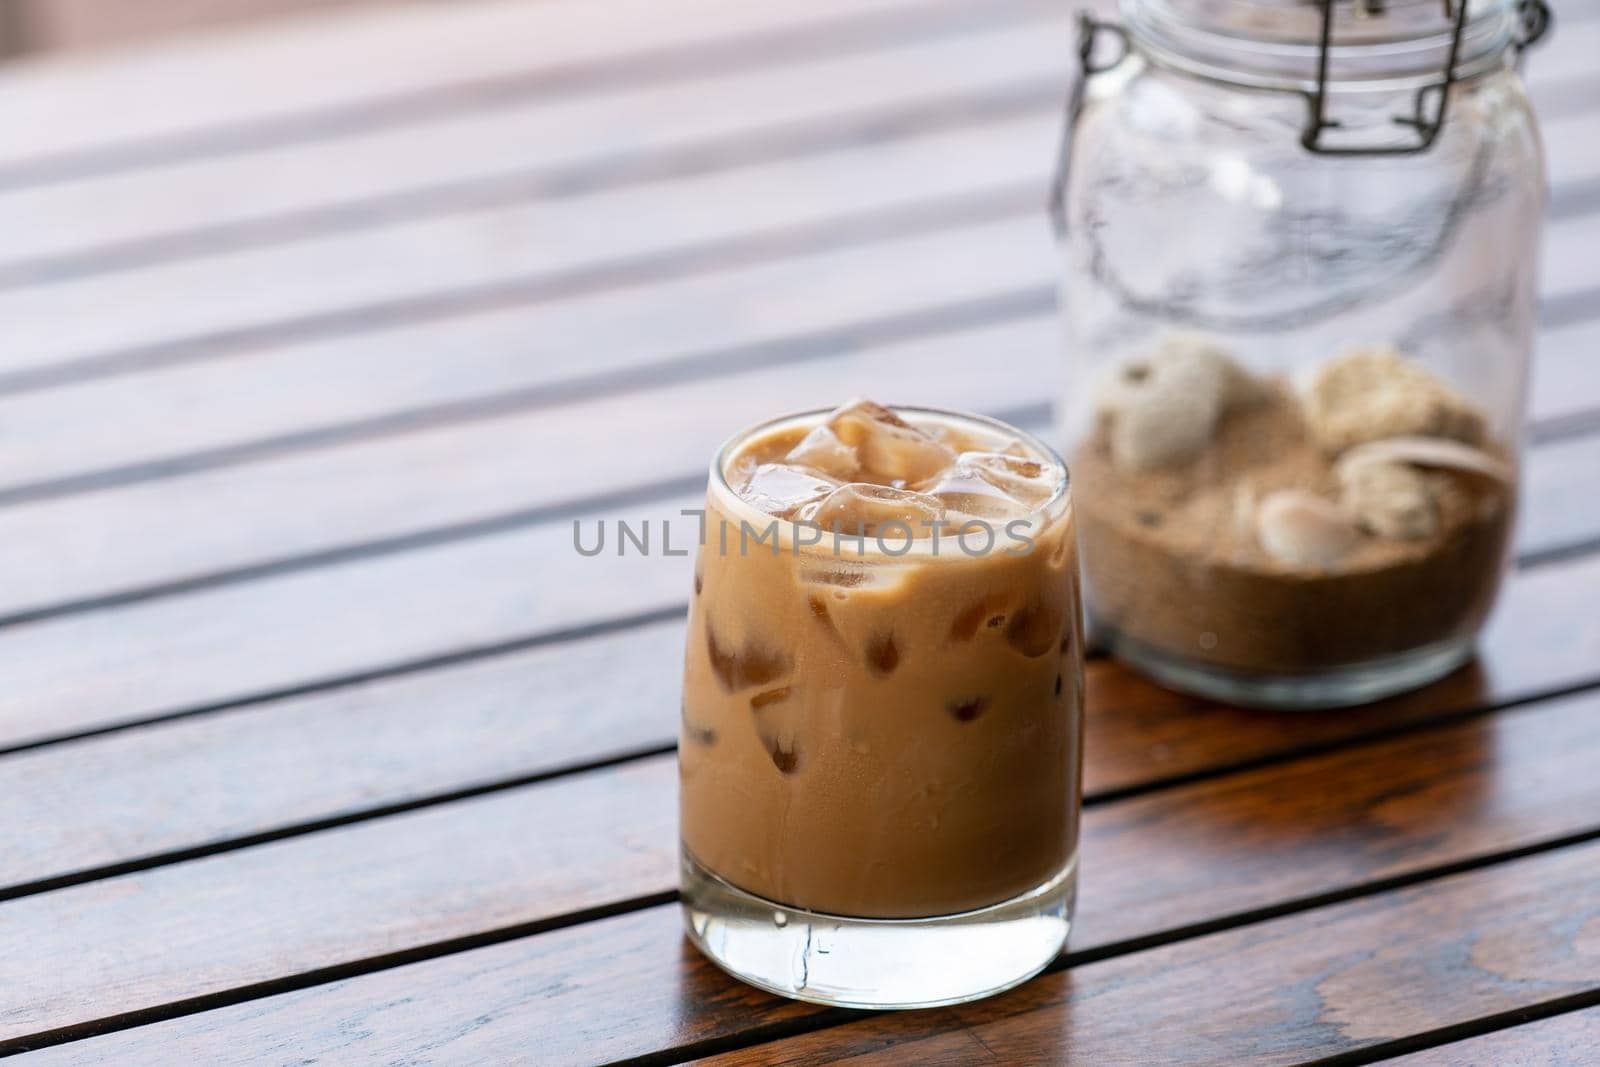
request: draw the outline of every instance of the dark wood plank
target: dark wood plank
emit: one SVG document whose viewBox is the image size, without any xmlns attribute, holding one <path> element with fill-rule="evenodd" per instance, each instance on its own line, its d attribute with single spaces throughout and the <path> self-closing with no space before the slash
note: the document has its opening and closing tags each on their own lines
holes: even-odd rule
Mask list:
<svg viewBox="0 0 1600 1067">
<path fill-rule="evenodd" d="M 1285 906 L 1304 907 L 1487 857 L 1600 832 L 1600 784 L 1586 771 L 1600 755 L 1600 693 L 1587 695 L 1089 809 L 1085 817 L 1083 897 L 1072 948 L 1081 955 L 1154 935 L 1177 937 L 1205 924 L 1236 923 Z M 664 906 L 233 1006 L 71 1047 L 75 1053 L 125 1059 L 157 1047 L 207 1062 L 229 1062 L 228 1049 L 282 1049 L 298 1056 L 388 1057 L 397 1049 L 428 1046 L 450 1059 L 495 1060 L 499 1051 L 539 1042 L 542 1062 L 591 1062 L 717 1041 L 821 1013 L 743 988 L 705 963 L 681 942 L 676 907 Z M 244 875 L 228 865 L 254 863 L 248 852 L 31 898 L 54 913 L 98 915 L 90 899 L 141 900 L 152 886 L 186 884 L 196 905 L 181 920 L 205 930 L 212 922 L 206 885 Z M 636 840 L 670 805 L 666 796 L 645 796 L 651 786 L 670 789 L 670 766 L 662 759 L 647 780 L 640 767 L 600 772 L 525 791 L 565 791 L 573 781 L 632 773 L 644 793 L 591 789 L 589 796 L 612 804 L 602 850 L 611 857 L 629 854 L 612 840 Z M 280 843 L 275 886 L 258 888 L 247 906 L 270 917 L 310 877 L 290 851 L 318 839 Z M 671 888 L 671 869 L 617 871 L 613 862 L 588 864 L 588 877 L 623 894 Z M 341 840 L 346 870 L 416 815 L 323 834 Z M 418 918 L 390 916 L 397 889 L 368 918 L 389 945 L 401 934 L 394 924 L 442 923 L 419 895 L 412 903 Z M 157 971 L 171 994 L 200 992 L 194 980 L 156 960 L 129 960 L 118 967 Z M 332 935 L 313 938 L 305 916 L 292 936 L 275 940 L 274 959 L 292 956 L 299 936 L 334 955 Z M 228 958 L 239 949 L 240 935 L 212 933 L 211 958 Z M 113 903 L 119 918 L 160 924 L 170 919 Z M 74 968 L 76 981 L 97 991 L 117 978 Z M 1340 909 L 1316 909 L 1295 921 L 1314 929 Z M 431 893 L 446 888 L 435 869 L 457 858 L 453 850 L 430 868 Z M 448 808 L 457 819 L 474 819 L 477 801 Z M 581 801 L 570 808 L 572 821 L 592 825 Z M 1217 981 L 1238 981 L 1232 966 L 1215 968 Z M 355 880 L 349 893 L 366 894 L 371 875 Z M 122 943 L 127 954 L 144 944 L 143 933 Z M 102 991 L 114 1007 L 134 998 Z M 482 877 L 482 861 L 457 877 Z M 1137 973 L 1159 975 L 1162 966 L 1151 962 Z M 1560 889 L 1529 873 L 1538 889 Z M 1206 940 L 1256 936 L 1236 931 Z M 493 891 L 475 880 L 476 896 Z"/>
<path fill-rule="evenodd" d="M 1093 788 L 1114 795 L 1205 773 L 1214 766 L 1236 766 L 1273 758 L 1283 751 L 1313 746 L 1518 700 L 1517 693 L 1546 693 L 1588 683 L 1600 661 L 1600 621 L 1592 622 L 1574 578 L 1600 559 L 1588 556 L 1588 561 L 1537 568 L 1512 578 L 1486 632 L 1476 661 L 1430 688 L 1370 705 L 1327 715 L 1293 716 L 1224 706 L 1148 686 L 1128 673 L 1091 670 L 1086 709 L 1099 746 Z"/>
<path fill-rule="evenodd" d="M 597 773 L 417 812 L 0 904 L 0 986 L 9 991 L 0 1006 L 0 1051 L 13 1038 L 171 1001 L 299 975 L 341 963 L 507 928 L 530 927 L 573 913 L 617 904 L 629 885 L 669 886 L 676 873 L 675 807 L 659 802 L 673 790 L 677 771 L 672 758 L 656 758 Z"/>
<path fill-rule="evenodd" d="M 0 795 L 11 797 L 11 817 L 33 828 L 20 845 L 0 855 L 0 890 L 174 853 L 527 779 L 643 751 L 663 750 L 675 742 L 682 648 L 681 626 L 675 620 L 503 655 L 40 749 L 0 758 Z M 1092 796 L 1111 795 L 1533 697 L 1600 681 L 1600 627 L 1585 607 L 1600 595 L 1600 556 L 1547 566 L 1512 578 L 1474 666 L 1422 693 L 1330 715 L 1286 716 L 1223 707 L 1161 690 L 1104 661 L 1088 670 L 1090 754 L 1085 783 Z M 60 725 L 45 712 L 32 725 L 42 731 Z"/>
<path fill-rule="evenodd" d="M 1600 897 L 1591 891 L 1600 860 L 1599 843 L 1434 881 L 1423 886 L 1053 974 L 986 1005 L 886 1016 L 713 1059 L 715 1064 L 956 1063 L 1000 1057 L 1011 1062 L 1048 1062 L 1065 1056 L 1095 1064 L 1244 1062 L 1271 1066 L 1360 1051 L 1372 1052 L 1413 1035 L 1450 1032 L 1485 1018 L 1567 998 L 1600 1000 L 1600 957 L 1587 946 L 1585 930 L 1600 920 Z"/>
<path fill-rule="evenodd" d="M 0 851 L 0 897 L 23 883 L 224 842 L 536 777 L 640 752 L 670 748 L 676 735 L 676 693 L 683 655 L 682 627 L 674 621 L 277 702 L 267 709 L 217 714 L 0 758 L 0 794 L 11 799 L 10 825 L 28 828 Z"/>
<path fill-rule="evenodd" d="M 1581 1062 L 1600 1048 L 1600 1008 L 1589 1008 L 1531 1022 L 1389 1060 L 1393 1067 L 1557 1067 Z"/>
</svg>

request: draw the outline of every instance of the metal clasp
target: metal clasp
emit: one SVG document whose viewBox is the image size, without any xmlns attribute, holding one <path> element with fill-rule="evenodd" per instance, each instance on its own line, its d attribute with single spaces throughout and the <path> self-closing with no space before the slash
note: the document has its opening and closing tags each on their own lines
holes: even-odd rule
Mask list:
<svg viewBox="0 0 1600 1067">
<path fill-rule="evenodd" d="M 1310 152 L 1326 155 L 1347 156 L 1409 155 L 1425 152 L 1434 144 L 1446 121 L 1451 89 L 1458 79 L 1456 67 L 1467 18 L 1468 0 L 1443 0 L 1445 17 L 1453 19 L 1452 37 L 1441 80 L 1422 87 L 1416 92 L 1412 114 L 1393 117 L 1395 124 L 1414 128 L 1418 135 L 1415 143 L 1383 146 L 1331 145 L 1324 143 L 1323 133 L 1342 124 L 1327 117 L 1327 80 L 1335 0 L 1320 0 L 1321 10 L 1316 89 L 1307 95 L 1308 119 L 1301 136 L 1301 143 Z M 1519 52 L 1541 38 L 1549 27 L 1551 16 L 1545 0 L 1519 0 L 1518 15 L 1523 31 L 1514 45 Z M 1430 98 L 1437 96 L 1437 106 L 1430 109 Z"/>
<path fill-rule="evenodd" d="M 1077 40 L 1078 75 L 1068 96 L 1054 174 L 1051 181 L 1048 207 L 1057 237 L 1066 233 L 1065 199 L 1075 128 L 1083 108 L 1087 81 L 1091 76 L 1111 70 L 1121 64 L 1129 56 L 1130 44 L 1126 30 L 1117 24 L 1097 19 L 1087 11 L 1079 11 Z M 1102 33 L 1114 39 L 1117 45 L 1109 60 L 1096 60 L 1097 44 Z"/>
</svg>

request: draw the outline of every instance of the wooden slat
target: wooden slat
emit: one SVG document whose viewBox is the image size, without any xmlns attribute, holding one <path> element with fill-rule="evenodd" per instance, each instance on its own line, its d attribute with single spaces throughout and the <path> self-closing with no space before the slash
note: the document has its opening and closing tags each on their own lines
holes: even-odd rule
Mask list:
<svg viewBox="0 0 1600 1067">
<path fill-rule="evenodd" d="M 700 0 L 664 6 L 644 0 L 612 0 L 606 3 L 489 3 L 411 6 L 282 24 L 245 33 L 209 35 L 201 46 L 186 41 L 114 55 L 28 61 L 0 72 L 0 175 L 16 184 L 246 150 L 263 142 L 288 144 L 493 105 L 505 99 L 540 92 L 568 95 L 631 82 L 663 83 L 747 64 L 771 66 L 789 56 L 833 52 L 974 23 L 998 22 L 1037 5 L 992 0 L 974 11 L 974 5 L 894 0 L 825 0 L 789 6 Z M 1562 37 L 1597 15 L 1593 0 L 1572 0 L 1559 6 Z M 1557 76 L 1566 69 L 1535 52 L 1533 74 Z M 858 16 L 842 27 L 831 26 L 845 13 Z M 123 104 L 113 113 L 102 106 L 108 98 Z"/>
<path fill-rule="evenodd" d="M 631 503 L 603 502 L 521 516 L 512 528 L 468 528 L 473 537 L 436 543 L 399 541 L 397 553 L 317 560 L 327 566 L 252 574 L 252 579 L 13 626 L 0 646 L 0 746 L 261 695 L 434 656 L 678 606 L 689 583 L 689 559 L 606 553 L 588 560 L 574 555 L 574 522 L 592 539 L 598 521 L 654 519 L 658 524 L 700 504 L 693 473 L 685 482 Z M 382 462 L 366 470 L 330 463 L 331 452 L 288 470 L 258 493 L 240 491 L 239 469 L 191 478 L 208 511 L 230 516 L 228 524 L 212 524 L 213 543 L 226 538 L 250 552 L 263 528 L 271 529 L 283 552 L 325 534 L 336 519 L 328 499 L 369 489 L 367 479 L 405 475 L 388 514 L 391 530 L 419 528 L 418 485 L 432 508 L 453 493 L 471 492 L 473 478 L 506 485 L 506 455 L 562 456 L 589 437 L 574 418 L 585 406 L 545 413 L 533 428 L 548 444 L 475 457 L 458 447 L 469 435 L 446 435 L 449 453 L 410 453 L 385 445 Z M 649 456 L 648 472 L 693 471 L 724 431 L 716 410 L 758 412 L 780 394 L 793 404 L 834 399 L 838 380 L 815 377 L 818 364 L 802 374 L 776 374 L 755 385 L 743 378 L 727 379 L 712 396 L 701 388 L 660 390 L 647 420 L 636 405 L 621 404 L 593 426 L 618 426 L 613 443 L 556 487 L 530 475 L 530 505 L 585 491 L 584 477 L 602 477 L 601 460 L 613 456 L 618 481 L 639 467 L 633 456 Z M 111 553 L 129 570 L 141 557 L 184 568 L 183 546 L 167 545 L 151 532 L 151 519 L 112 525 L 85 512 L 85 525 L 27 529 L 28 508 L 0 513 L 12 545 L 6 561 L 19 584 L 31 580 L 24 556 L 46 568 L 93 553 Z M 979 410 L 996 408 L 991 388 L 1010 398 L 1008 375 L 971 378 L 971 351 L 1009 351 L 1006 327 L 920 346 L 914 359 L 883 351 L 885 383 L 903 382 L 905 366 L 918 368 L 910 399 L 962 397 Z M 1560 520 L 1569 530 L 1593 525 L 1564 512 L 1532 515 L 1525 536 L 1538 540 L 1540 524 Z M 1587 513 L 1595 504 L 1586 479 L 1559 500 L 1564 508 Z M 880 396 L 876 378 L 860 363 L 848 380 Z M 324 502 L 298 501 L 294 494 L 309 488 L 301 479 L 320 479 Z M 678 518 L 678 547 L 694 537 L 696 523 Z M 58 517 L 95 497 L 50 503 Z M 560 473 L 562 465 L 544 462 L 535 470 Z M 625 462 L 617 447 L 634 448 Z"/>
<path fill-rule="evenodd" d="M 1391 1067 L 1559 1067 L 1600 1047 L 1600 1008 L 1589 1008 L 1531 1022 L 1396 1058 L 1390 1062 Z"/>
<path fill-rule="evenodd" d="M 192 718 L 9 756 L 0 761 L 0 794 L 11 798 L 11 817 L 34 830 L 0 858 L 0 891 L 91 870 L 428 800 L 671 746 L 676 738 L 682 647 L 682 624 L 673 621 L 310 694 L 275 704 Z M 1088 668 L 1090 758 L 1085 789 L 1100 798 L 1493 706 L 1600 682 L 1600 630 L 1584 607 L 1600 594 L 1600 556 L 1539 569 L 1513 578 L 1481 645 L 1478 664 L 1421 693 L 1331 715 L 1293 717 L 1228 708 L 1160 690 L 1106 661 Z M 47 715 L 24 725 L 43 732 L 65 725 Z"/>
<path fill-rule="evenodd" d="M 798 48 L 804 56 L 909 35 L 928 22 L 961 25 L 960 6 L 913 0 L 821 0 L 803 5 L 764 5 L 725 0 L 680 0 L 669 7 L 643 0 L 410 5 L 295 21 L 112 54 L 35 58 L 0 70 L 0 177 L 44 182 L 72 174 L 228 152 L 264 142 L 289 143 L 469 108 L 532 93 L 568 95 L 633 81 L 668 81 L 752 63 L 774 63 Z M 1019 5 L 1000 3 L 1001 16 Z"/>
<path fill-rule="evenodd" d="M 1535 557 L 1578 543 L 1600 544 L 1600 530 L 1584 520 L 1579 509 L 1572 508 L 1569 496 L 1572 492 L 1586 493 L 1600 490 L 1600 436 L 1586 436 L 1539 447 L 1537 461 L 1527 466 L 1521 503 L 1524 527 L 1529 533 L 1519 543 L 1519 551 Z"/>
<path fill-rule="evenodd" d="M 168 1001 L 301 973 L 335 963 L 542 920 L 615 902 L 623 884 L 664 884 L 676 867 L 673 807 L 655 801 L 673 790 L 675 764 L 659 759 L 464 803 L 18 900 L 0 904 L 0 984 L 8 993 L 0 1008 L 0 1051 L 8 1039 Z"/>
<path fill-rule="evenodd" d="M 587 188 L 637 182 L 902 136 L 918 128 L 974 124 L 1008 111 L 1052 112 L 1062 105 L 1071 59 L 1070 10 L 1039 4 L 1010 6 L 1021 17 L 957 36 L 889 41 L 867 53 L 836 55 L 825 52 L 792 67 L 764 67 L 677 84 L 622 87 L 619 91 L 570 98 L 534 96 L 434 121 L 386 127 L 333 140 L 281 146 L 0 194 L 0 223 L 10 238 L 0 253 L 0 285 L 257 243 L 285 241 L 324 228 L 362 228 L 408 214 L 439 214 L 484 206 L 486 202 L 568 197 Z"/>
<path fill-rule="evenodd" d="M 568 196 L 587 185 L 606 185 L 823 149 L 939 125 L 968 124 L 1002 110 L 1059 116 L 1072 66 L 1070 10 L 1038 4 L 1011 12 L 992 29 L 928 41 L 891 42 L 861 55 L 819 56 L 817 62 L 569 99 L 530 98 L 504 106 L 324 141 L 282 146 L 24 190 L 0 199 L 0 224 L 11 238 L 0 254 L 0 284 L 14 284 L 300 236 L 317 227 L 363 227 L 406 212 L 432 213 L 481 207 L 486 200 Z M 1600 45 L 1600 22 L 1556 34 L 1529 67 L 1534 104 L 1554 116 L 1574 114 L 1573 84 L 1588 85 L 1594 75 L 1572 59 Z"/>
<path fill-rule="evenodd" d="M 583 396 L 582 388 L 636 389 L 687 372 L 728 372 L 817 350 L 854 348 L 876 323 L 899 322 L 903 331 L 934 331 L 953 316 L 948 309 L 1035 287 L 1036 318 L 1051 316 L 1048 278 L 1055 257 L 1043 222 L 1013 217 L 1019 209 L 1037 210 L 1037 197 L 1013 196 L 969 208 L 967 222 L 948 214 L 926 218 L 935 231 L 890 237 L 858 247 L 798 255 L 548 303 L 514 306 L 431 322 L 408 324 L 87 382 L 76 387 L 0 396 L 0 491 L 111 468 L 134 467 L 265 440 L 293 441 L 309 432 L 407 424 L 395 414 L 477 406 L 511 412 Z M 1056 352 L 1052 344 L 1019 351 L 1030 366 Z"/>
<path fill-rule="evenodd" d="M 713 391 L 696 381 L 651 390 L 647 397 L 624 395 L 296 455 L 0 511 L 6 553 L 0 564 L 0 612 L 15 611 L 415 530 L 616 492 L 626 487 L 702 480 L 709 458 L 726 435 L 771 413 L 776 403 L 794 407 L 835 403 L 846 389 L 896 397 L 897 402 L 945 401 L 989 410 L 1048 401 L 1061 374 L 1050 320 L 1036 318 L 1020 324 L 954 331 L 851 353 L 848 337 L 835 349 L 811 353 L 826 356 L 723 378 Z M 981 351 L 1018 352 L 1016 365 L 1038 373 L 1015 378 L 1011 371 L 972 383 L 972 353 Z M 561 579 L 559 569 L 529 575 L 531 593 Z M 572 557 L 570 522 L 562 521 L 561 557 Z M 250 515 L 250 522 L 217 523 L 217 514 Z M 418 476 L 425 471 L 436 477 L 419 493 Z M 589 576 L 597 579 L 607 563 L 598 559 Z"/>
<path fill-rule="evenodd" d="M 936 231 L 672 280 L 649 286 L 395 326 L 241 353 L 234 358 L 150 369 L 66 388 L 0 396 L 0 421 L 7 447 L 0 450 L 0 501 L 95 486 L 424 425 L 531 408 L 597 388 L 636 388 L 655 377 L 700 373 L 794 355 L 798 341 L 845 329 L 845 343 L 891 319 L 903 330 L 935 328 L 975 300 L 1035 301 L 1045 319 L 1055 256 L 1033 195 L 1021 190 L 965 206 L 966 226 L 954 207 L 922 221 Z M 1568 409 L 1594 395 L 1581 374 L 1568 373 L 1536 396 L 1535 417 L 1546 407 Z M 1017 353 L 1024 360 L 1056 359 L 1053 341 Z M 1572 348 L 1559 332 L 1545 340 L 1546 357 Z M 1557 292 L 1582 282 L 1552 280 Z"/>
<path fill-rule="evenodd" d="M 1053 399 L 1063 372 L 1057 333 L 1045 291 L 999 289 L 934 313 L 844 329 L 805 346 L 710 359 L 711 371 L 735 371 L 748 357 L 751 371 L 723 378 L 714 392 L 692 379 L 657 390 L 648 406 L 626 392 L 550 409 L 538 405 L 460 426 L 417 419 L 413 432 L 251 462 L 3 511 L 0 527 L 8 551 L 0 558 L 0 615 L 191 578 L 577 497 L 602 494 L 642 482 L 636 456 L 648 450 L 652 469 L 691 478 L 725 433 L 783 407 L 835 402 L 843 388 L 914 401 L 1006 408 Z M 1044 229 L 996 224 L 957 235 L 942 246 L 956 263 L 960 246 L 1030 247 L 1028 259 L 1049 257 Z M 1562 228 L 1550 244 L 1573 261 L 1586 254 L 1583 242 L 1600 239 L 1600 213 Z M 984 350 L 1006 352 L 1008 369 L 969 388 L 971 353 Z M 582 464 L 508 463 L 506 458 L 563 455 L 581 447 Z M 97 422 L 107 429 L 89 436 L 112 448 L 121 425 L 109 410 Z M 419 499 L 415 474 L 424 470 L 453 472 Z M 937 329 L 972 321 L 1024 319 L 1016 324 L 965 332 Z M 250 523 L 216 523 L 218 513 L 254 513 Z M 279 382 L 283 407 L 307 388 Z M 875 343 L 921 333 L 934 333 L 927 340 Z M 951 270 L 952 294 L 964 279 L 962 270 Z M 186 403 L 205 405 L 191 393 Z"/>
<path fill-rule="evenodd" d="M 85 373 L 140 360 L 227 351 L 378 326 L 400 315 L 408 321 L 475 308 L 485 289 L 501 294 L 512 282 L 521 301 L 706 268 L 732 257 L 770 256 L 798 241 L 816 240 L 819 224 L 847 236 L 872 213 L 1019 188 L 1044 189 L 1059 121 L 1050 111 L 963 129 L 936 132 L 813 156 L 555 201 L 518 203 L 441 218 L 406 221 L 357 233 L 331 233 L 295 242 L 81 279 L 71 284 L 0 292 L 0 312 L 13 342 L 0 357 L 9 387 L 38 381 L 38 373 Z M 1551 235 L 1548 285 L 1564 290 L 1592 285 L 1580 238 L 1576 253 L 1565 233 L 1592 223 L 1573 220 Z"/>
<path fill-rule="evenodd" d="M 538 917 L 591 896 L 568 885 L 579 878 L 625 896 L 671 887 L 671 765 L 662 759 L 0 905 L 0 921 L 60 924 L 64 947 L 83 942 L 89 925 L 119 924 L 118 959 L 68 962 L 9 1022 L 10 1030 L 52 1025 L 212 991 L 231 969 L 239 982 L 294 972 L 312 959 L 326 966 L 362 953 Z M 1073 946 L 1079 952 L 1337 893 L 1599 830 L 1600 786 L 1586 770 L 1600 754 L 1599 696 L 1586 696 L 1091 809 L 1085 818 L 1083 899 Z M 126 1057 L 155 1041 L 211 1061 L 213 1048 L 293 1041 L 295 1055 L 380 1055 L 389 1044 L 457 1034 L 445 1055 L 472 1059 L 545 1034 L 541 1062 L 592 1062 L 735 1033 L 816 1009 L 782 1006 L 721 976 L 681 947 L 674 908 L 657 910 L 443 958 L 125 1034 L 72 1051 Z M 535 900 L 525 882 L 582 831 L 605 835 L 583 875 L 541 874 L 546 895 Z M 399 880 L 377 869 L 429 855 L 425 875 Z M 1293 921 L 1314 926 L 1352 908 L 1385 907 L 1382 898 Z M 183 944 L 205 945 L 202 970 L 185 969 Z M 474 827 L 461 843 L 446 842 L 451 823 Z M 1531 883 L 1555 896 L 1560 888 L 1546 876 Z M 375 863 L 393 841 L 404 841 L 397 856 Z M 1263 937 L 1259 930 L 1217 935 L 1225 939 Z M 235 908 L 255 918 L 248 925 L 230 921 Z M 559 809 L 562 825 L 547 828 L 542 819 Z M 1060 978 L 1045 978 L 1031 988 L 1058 989 Z M 186 933 L 175 943 L 165 930 L 180 923 Z M 211 885 L 231 887 L 217 904 Z"/>
<path fill-rule="evenodd" d="M 1564 998 L 1595 997 L 1600 990 L 1600 956 L 1591 951 L 1588 932 L 1600 918 L 1600 897 L 1592 892 L 1600 845 L 1591 845 L 1444 879 L 1416 888 L 1045 977 L 991 1004 L 925 1013 L 873 1017 L 857 1024 L 708 1060 L 715 1064 L 906 1063 L 960 1062 L 999 1049 L 1018 1062 L 1045 1062 L 1067 1055 L 1092 1063 L 1142 1062 L 1289 1064 L 1384 1046 L 1412 1035 L 1451 1031 L 1482 1019 Z"/>
<path fill-rule="evenodd" d="M 327 315 L 342 333 L 357 325 L 384 321 L 376 307 L 401 304 L 409 318 L 454 294 L 475 293 L 489 286 L 532 290 L 535 278 L 550 296 L 641 278 L 660 278 L 734 258 L 755 258 L 809 237 L 804 229 L 847 216 L 862 220 L 893 207 L 985 192 L 1031 179 L 1041 189 L 1056 124 L 1051 116 L 1015 118 L 967 129 L 558 201 L 516 204 L 442 218 L 407 221 L 368 231 L 310 237 L 302 241 L 82 279 L 70 284 L 0 292 L 0 313 L 10 341 L 2 363 L 9 371 L 80 360 L 106 360 L 111 353 L 182 341 L 211 351 L 328 330 Z M 248 327 L 244 345 L 229 338 Z"/>
<path fill-rule="evenodd" d="M 1529 406 L 1532 419 L 1548 421 L 1566 420 L 1592 408 L 1596 386 L 1595 361 L 1600 351 L 1600 315 L 1555 329 L 1541 331 L 1533 371 Z"/>
</svg>

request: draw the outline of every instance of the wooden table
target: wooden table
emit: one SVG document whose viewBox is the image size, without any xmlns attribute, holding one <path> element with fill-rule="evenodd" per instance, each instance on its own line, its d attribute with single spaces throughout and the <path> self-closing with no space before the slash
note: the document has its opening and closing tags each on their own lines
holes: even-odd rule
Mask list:
<svg viewBox="0 0 1600 1067">
<path fill-rule="evenodd" d="M 674 760 L 686 560 L 575 556 L 571 524 L 668 515 L 697 501 L 711 447 L 739 423 L 852 392 L 980 409 L 1039 428 L 1061 377 L 1052 306 L 1052 248 L 1040 205 L 1069 66 L 1069 10 L 1043 0 L 812 0 L 804 4 L 689 0 L 361 8 L 261 32 L 14 66 L 0 72 L 0 1044 L 27 1062 L 670 1062 L 721 1054 L 731 1062 L 913 1062 L 1566 1064 L 1600 1062 L 1600 132 L 1600 3 L 1558 5 L 1558 30 L 1530 65 L 1553 171 L 1541 336 L 1518 563 L 1476 664 L 1427 691 L 1356 711 L 1292 717 L 1228 709 L 1162 692 L 1103 659 L 1091 663 L 1083 896 L 1070 955 L 1045 976 L 993 1002 L 918 1014 L 857 1015 L 774 999 L 726 979 L 684 944 L 675 898 Z"/>
</svg>

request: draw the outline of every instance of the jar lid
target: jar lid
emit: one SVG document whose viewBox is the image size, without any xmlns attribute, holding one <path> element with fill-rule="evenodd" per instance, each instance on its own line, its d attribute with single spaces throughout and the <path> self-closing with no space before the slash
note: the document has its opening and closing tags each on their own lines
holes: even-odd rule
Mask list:
<svg viewBox="0 0 1600 1067">
<path fill-rule="evenodd" d="M 1471 77 L 1499 66 L 1508 47 L 1515 44 L 1523 16 L 1519 0 L 1467 0 L 1465 13 L 1457 5 L 1462 0 L 1122 0 L 1124 20 L 1138 48 L 1154 61 L 1201 77 L 1255 87 L 1313 92 L 1323 83 L 1332 91 L 1416 89 L 1443 81 L 1454 53 L 1454 79 Z M 1455 41 L 1459 19 L 1461 40 Z M 1325 51 L 1325 76 L 1320 75 Z"/>
</svg>

